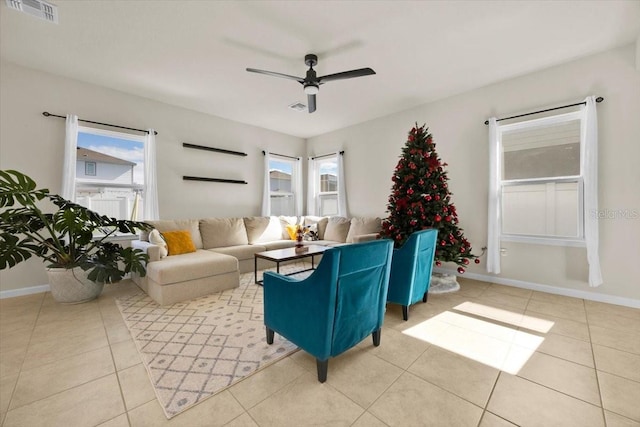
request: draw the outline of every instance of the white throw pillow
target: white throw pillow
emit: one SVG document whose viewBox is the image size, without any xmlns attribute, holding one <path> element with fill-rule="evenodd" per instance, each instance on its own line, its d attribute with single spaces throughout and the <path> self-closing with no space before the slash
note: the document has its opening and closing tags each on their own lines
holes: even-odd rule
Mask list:
<svg viewBox="0 0 640 427">
<path fill-rule="evenodd" d="M 168 249 L 167 245 L 160 232 L 156 228 L 149 233 L 149 242 L 155 245 L 160 246 L 160 250 L 159 254 L 161 259 L 168 255 Z"/>
</svg>

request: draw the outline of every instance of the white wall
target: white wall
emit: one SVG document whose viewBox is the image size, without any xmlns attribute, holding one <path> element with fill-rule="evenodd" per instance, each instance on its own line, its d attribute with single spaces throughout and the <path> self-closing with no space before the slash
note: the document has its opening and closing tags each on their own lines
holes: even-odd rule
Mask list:
<svg viewBox="0 0 640 427">
<path fill-rule="evenodd" d="M 599 133 L 599 198 L 600 210 L 639 212 L 634 218 L 605 218 L 600 221 L 600 255 L 605 284 L 597 288 L 588 288 L 588 268 L 584 249 L 510 243 L 503 243 L 508 255 L 502 258 L 502 278 L 624 298 L 640 299 L 640 162 L 640 72 L 636 69 L 635 46 L 627 46 L 499 83 L 310 139 L 307 143 L 308 155 L 320 154 L 343 149 L 349 210 L 352 215 L 386 215 L 386 205 L 392 182 L 391 177 L 412 125 L 426 123 L 434 137 L 439 155 L 447 162 L 453 201 L 458 209 L 462 227 L 477 253 L 486 245 L 488 162 L 487 128 L 483 122 L 490 116 L 502 117 L 583 100 L 588 95 L 604 96 L 605 101 L 598 105 Z M 468 272 L 487 275 L 483 258 L 481 265 L 469 267 Z"/>
<path fill-rule="evenodd" d="M 153 128 L 157 130 L 158 181 L 161 218 L 195 218 L 211 216 L 242 216 L 259 215 L 263 184 L 263 149 L 293 156 L 304 156 L 306 143 L 303 139 L 199 113 L 101 87 L 21 67 L 4 61 L 0 66 L 0 169 L 16 169 L 33 177 L 40 187 L 48 188 L 58 194 L 61 188 L 64 135 L 64 119 L 42 117 L 42 111 L 63 115 L 73 113 L 82 118 L 136 128 Z M 13 269 L 0 271 L 0 291 L 10 290 L 46 284 L 47 280 L 40 261 L 32 260 Z M 233 150 L 248 153 L 247 158 L 184 148 L 183 142 Z M 182 181 L 184 175 L 246 180 L 249 185 Z"/>
</svg>

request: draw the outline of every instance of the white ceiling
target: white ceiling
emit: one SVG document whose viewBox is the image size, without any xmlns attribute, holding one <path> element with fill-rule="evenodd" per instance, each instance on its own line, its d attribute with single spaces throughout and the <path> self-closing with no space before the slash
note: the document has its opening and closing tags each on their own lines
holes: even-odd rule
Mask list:
<svg viewBox="0 0 640 427">
<path fill-rule="evenodd" d="M 59 26 L 9 9 L 2 0 L 0 53 L 3 60 L 157 100 L 162 102 L 305 138 L 318 135 L 368 120 L 635 41 L 640 33 L 640 1 L 195 1 L 80 1 L 52 0 L 59 8 Z M 364 67 L 374 68 L 376 75 L 324 84 L 318 96 L 318 110 L 312 114 L 287 109 L 288 104 L 307 101 L 298 82 L 245 72 L 247 66 L 303 77 L 307 69 L 303 59 L 306 53 L 317 53 L 320 62 L 315 68 L 319 76 Z"/>
</svg>

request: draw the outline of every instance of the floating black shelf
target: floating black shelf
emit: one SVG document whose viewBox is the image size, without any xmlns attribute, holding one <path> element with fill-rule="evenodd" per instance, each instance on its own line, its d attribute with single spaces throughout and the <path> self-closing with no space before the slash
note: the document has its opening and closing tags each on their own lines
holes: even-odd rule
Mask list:
<svg viewBox="0 0 640 427">
<path fill-rule="evenodd" d="M 243 184 L 248 184 L 248 182 L 241 180 L 224 179 L 216 178 L 197 177 L 189 176 L 183 176 L 183 180 L 192 181 L 216 182 L 224 183 Z"/>
<path fill-rule="evenodd" d="M 188 143 L 182 143 L 183 147 L 187 148 L 198 149 L 208 151 L 218 152 L 220 153 L 233 155 L 240 156 L 247 156 L 247 154 L 243 152 L 241 152 L 230 150 L 222 149 L 211 147 L 204 146 Z"/>
</svg>

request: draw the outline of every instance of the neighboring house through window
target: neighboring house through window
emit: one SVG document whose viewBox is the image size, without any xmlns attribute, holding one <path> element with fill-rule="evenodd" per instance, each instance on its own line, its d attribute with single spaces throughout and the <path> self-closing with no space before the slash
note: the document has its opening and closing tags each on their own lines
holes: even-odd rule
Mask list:
<svg viewBox="0 0 640 427">
<path fill-rule="evenodd" d="M 583 165 L 584 145 L 582 130 L 583 115 L 581 111 L 497 126 L 500 161 L 501 240 L 568 245 L 584 245 L 583 191 L 584 171 Z"/>
<path fill-rule="evenodd" d="M 144 137 L 130 134 L 85 127 L 79 127 L 78 132 L 76 164 L 76 202 L 103 215 L 123 219 L 143 220 L 142 205 L 142 201 L 144 185 Z"/>
<path fill-rule="evenodd" d="M 314 160 L 315 164 L 313 175 L 308 178 L 315 181 L 313 186 L 315 193 L 314 195 L 316 215 L 323 216 L 334 216 L 339 214 L 338 203 L 338 153 L 333 155 L 323 156 Z"/>
<path fill-rule="evenodd" d="M 295 176 L 296 170 L 296 162 L 300 160 L 286 158 L 271 153 L 269 161 L 270 202 L 271 210 L 270 214 L 277 216 L 281 215 L 290 216 L 295 216 L 296 198 L 302 196 L 300 194 L 296 194 L 294 182 L 297 177 Z"/>
</svg>

